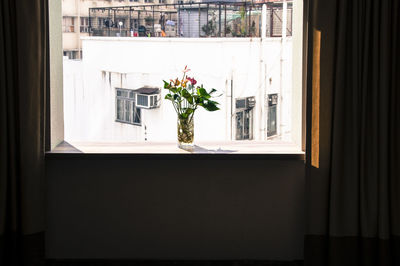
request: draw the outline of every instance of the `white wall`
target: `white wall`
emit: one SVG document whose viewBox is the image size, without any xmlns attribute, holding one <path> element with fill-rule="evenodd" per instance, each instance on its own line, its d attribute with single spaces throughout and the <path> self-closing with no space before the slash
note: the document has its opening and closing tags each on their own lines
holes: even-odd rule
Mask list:
<svg viewBox="0 0 400 266">
<path fill-rule="evenodd" d="M 170 102 L 163 99 L 159 109 L 142 110 L 142 127 L 115 122 L 115 87 L 135 89 L 146 85 L 151 86 L 162 87 L 162 81 L 181 76 L 181 71 L 187 64 L 192 71 L 188 74 L 193 76 L 208 89 L 215 88 L 223 95 L 216 100 L 221 103 L 221 111 L 209 112 L 199 109 L 195 115 L 195 141 L 218 140 L 231 140 L 231 82 L 233 81 L 233 98 L 256 96 L 256 106 L 254 110 L 254 140 L 265 139 L 266 111 L 264 99 L 268 93 L 279 93 L 281 84 L 280 72 L 281 66 L 281 42 L 279 38 L 256 39 L 242 38 L 137 38 L 88 37 L 83 39 L 83 62 L 64 60 L 65 139 L 69 141 L 144 141 L 144 124 L 147 129 L 147 140 L 152 141 L 176 141 L 176 115 Z M 285 56 L 283 63 L 284 75 L 282 92 L 286 104 L 282 113 L 282 122 L 285 126 L 282 131 L 290 133 L 291 69 L 291 56 Z M 286 55 L 290 55 L 292 50 L 291 40 L 289 38 L 284 50 Z M 162 99 L 167 91 L 162 89 Z"/>
</svg>

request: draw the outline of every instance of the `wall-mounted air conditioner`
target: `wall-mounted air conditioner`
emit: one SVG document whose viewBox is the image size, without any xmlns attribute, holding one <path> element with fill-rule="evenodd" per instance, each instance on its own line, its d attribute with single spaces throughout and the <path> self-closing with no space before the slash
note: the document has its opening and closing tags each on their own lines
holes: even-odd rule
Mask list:
<svg viewBox="0 0 400 266">
<path fill-rule="evenodd" d="M 159 107 L 161 102 L 160 89 L 158 88 L 143 87 L 133 91 L 136 93 L 136 106 L 140 108 L 144 108 L 149 109 L 157 108 Z"/>
<path fill-rule="evenodd" d="M 236 108 L 237 110 L 242 109 L 251 109 L 256 106 L 255 105 L 256 101 L 255 102 L 255 97 L 245 97 L 247 98 L 242 98 L 236 99 Z"/>
</svg>

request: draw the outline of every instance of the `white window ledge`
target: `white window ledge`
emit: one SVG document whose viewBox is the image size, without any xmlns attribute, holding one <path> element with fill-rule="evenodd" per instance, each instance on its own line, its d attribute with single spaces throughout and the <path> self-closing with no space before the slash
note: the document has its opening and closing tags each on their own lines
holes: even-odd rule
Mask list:
<svg viewBox="0 0 400 266">
<path fill-rule="evenodd" d="M 304 159 L 304 152 L 300 150 L 298 146 L 292 143 L 276 141 L 271 142 L 245 141 L 234 141 L 230 142 L 196 142 L 193 148 L 189 149 L 182 149 L 177 146 L 177 143 L 171 142 L 110 142 L 106 143 L 102 142 L 74 142 L 70 143 L 64 142 L 51 151 L 46 154 L 46 157 L 60 157 L 60 154 L 70 154 L 81 155 L 78 157 L 83 157 L 93 155 L 108 155 L 112 157 L 114 155 L 124 155 L 123 157 L 139 155 L 144 157 L 149 156 L 157 156 L 161 158 L 172 155 L 176 158 L 189 156 L 189 157 L 198 155 L 205 157 L 202 155 L 209 155 L 210 158 L 217 157 L 232 158 L 236 157 L 241 158 L 248 156 L 252 158 L 261 158 Z"/>
</svg>

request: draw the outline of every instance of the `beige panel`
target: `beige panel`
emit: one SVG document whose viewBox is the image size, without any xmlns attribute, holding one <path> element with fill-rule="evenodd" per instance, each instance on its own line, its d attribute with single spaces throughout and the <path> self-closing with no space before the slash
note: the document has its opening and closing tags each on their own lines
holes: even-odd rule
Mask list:
<svg viewBox="0 0 400 266">
<path fill-rule="evenodd" d="M 51 143 L 51 150 L 64 140 L 64 126 L 63 103 L 63 69 L 62 65 L 63 61 L 62 40 L 62 19 L 61 0 L 49 0 L 49 27 L 50 49 L 50 101 Z"/>
<path fill-rule="evenodd" d="M 320 119 L 320 59 L 321 37 L 321 32 L 314 29 L 313 36 L 313 62 L 312 85 L 312 121 L 311 144 L 311 165 L 319 169 L 319 149 L 320 129 L 319 125 Z"/>
</svg>

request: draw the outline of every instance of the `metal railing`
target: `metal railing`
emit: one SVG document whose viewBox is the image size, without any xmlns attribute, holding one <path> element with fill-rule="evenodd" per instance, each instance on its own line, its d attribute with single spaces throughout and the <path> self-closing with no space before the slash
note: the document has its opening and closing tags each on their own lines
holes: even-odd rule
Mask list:
<svg viewBox="0 0 400 266">
<path fill-rule="evenodd" d="M 267 8 L 266 19 L 267 30 L 266 31 L 267 37 L 281 37 L 282 33 L 283 17 L 284 12 L 282 3 L 225 2 L 195 2 L 191 3 L 161 4 L 152 4 L 115 7 L 89 8 L 89 31 L 91 36 L 109 36 L 132 37 L 137 36 L 160 37 L 261 37 L 262 13 L 262 6 L 265 4 Z M 287 7 L 287 19 L 286 36 L 292 36 L 292 2 L 288 2 Z"/>
</svg>

